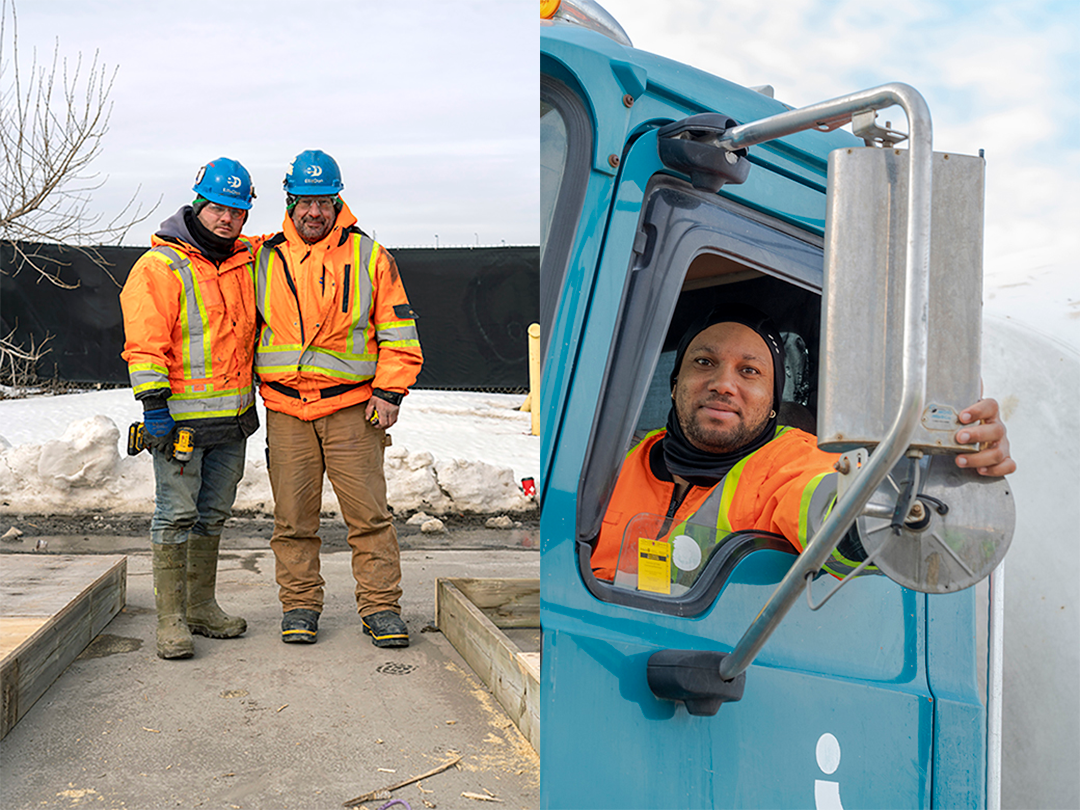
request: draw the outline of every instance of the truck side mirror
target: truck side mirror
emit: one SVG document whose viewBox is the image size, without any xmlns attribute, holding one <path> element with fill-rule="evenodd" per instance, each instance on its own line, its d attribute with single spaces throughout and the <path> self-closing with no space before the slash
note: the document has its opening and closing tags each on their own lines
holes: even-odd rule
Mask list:
<svg viewBox="0 0 1080 810">
<path fill-rule="evenodd" d="M 952 456 L 971 449 L 955 442 L 961 410 L 980 398 L 981 307 L 984 159 L 934 152 L 931 206 L 928 313 L 924 323 L 927 349 L 926 392 L 923 411 L 909 443 L 908 458 L 902 459 L 872 498 L 858 524 L 868 551 L 876 552 L 875 565 L 904 586 L 931 593 L 955 591 L 978 582 L 997 565 L 1011 541 L 1015 517 L 1009 486 L 1003 480 L 989 481 L 955 467 Z M 870 147 L 838 149 L 829 156 L 817 443 L 824 451 L 843 452 L 862 447 L 871 449 L 884 439 L 899 412 L 902 387 L 905 274 L 909 151 Z M 865 515 L 889 511 L 888 500 L 904 513 L 875 526 Z M 910 458 L 939 455 L 919 476 Z M 919 482 L 906 494 L 899 480 Z M 917 512 L 928 508 L 926 526 Z M 934 507 L 934 501 L 945 504 L 944 514 Z M 974 555 L 959 552 L 960 547 L 974 549 Z"/>
</svg>

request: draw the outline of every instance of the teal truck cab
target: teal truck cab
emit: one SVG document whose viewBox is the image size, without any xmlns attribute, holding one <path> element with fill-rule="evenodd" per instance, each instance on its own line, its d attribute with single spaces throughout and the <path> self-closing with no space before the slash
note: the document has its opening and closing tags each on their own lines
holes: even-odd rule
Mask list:
<svg viewBox="0 0 1080 810">
<path fill-rule="evenodd" d="M 893 84 L 794 111 L 768 95 L 633 48 L 619 26 L 594 2 L 542 3 L 541 50 L 541 155 L 542 537 L 541 791 L 544 808 L 891 808 L 996 807 L 1001 617 L 990 616 L 990 663 L 978 657 L 975 584 L 998 566 L 1012 537 L 1012 501 L 1005 481 L 978 481 L 952 464 L 956 410 L 978 399 L 983 160 L 932 153 L 929 114 L 917 91 Z M 674 345 L 693 318 L 722 302 L 749 303 L 769 313 L 783 334 L 787 375 L 784 402 L 824 449 L 838 452 L 835 505 L 823 514 L 801 556 L 783 537 L 739 531 L 688 547 L 656 546 L 646 527 L 623 541 L 628 562 L 611 582 L 596 578 L 589 564 L 623 458 L 639 436 L 666 423 Z M 822 563 L 853 524 L 881 573 L 838 581 L 820 574 Z M 876 109 L 903 106 L 910 133 L 877 124 Z"/>
</svg>

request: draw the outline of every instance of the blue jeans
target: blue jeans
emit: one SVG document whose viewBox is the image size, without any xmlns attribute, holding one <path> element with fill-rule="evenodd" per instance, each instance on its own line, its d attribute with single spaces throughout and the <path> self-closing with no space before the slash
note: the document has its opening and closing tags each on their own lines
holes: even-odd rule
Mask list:
<svg viewBox="0 0 1080 810">
<path fill-rule="evenodd" d="M 238 484 L 244 473 L 246 440 L 238 442 L 195 448 L 191 460 L 183 464 L 167 458 L 161 450 L 152 449 L 156 491 L 155 511 L 151 523 L 151 539 L 153 544 L 178 544 L 186 541 L 189 534 L 215 537 L 220 536 L 225 522 L 230 516 Z"/>
</svg>

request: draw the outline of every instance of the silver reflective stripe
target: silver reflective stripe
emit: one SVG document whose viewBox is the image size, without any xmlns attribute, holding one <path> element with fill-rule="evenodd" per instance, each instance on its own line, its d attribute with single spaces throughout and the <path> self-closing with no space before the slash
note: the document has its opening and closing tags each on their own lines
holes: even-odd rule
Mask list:
<svg viewBox="0 0 1080 810">
<path fill-rule="evenodd" d="M 351 306 L 352 326 L 347 342 L 346 353 L 357 354 L 363 352 L 366 347 L 366 332 L 368 328 L 373 295 L 374 262 L 376 258 L 375 242 L 367 237 L 352 235 L 355 241 L 353 274 L 354 280 Z"/>
<path fill-rule="evenodd" d="M 274 346 L 274 333 L 269 324 L 269 280 L 275 249 L 264 245 L 258 250 L 256 265 L 256 299 L 257 309 L 263 321 L 260 337 L 257 344 L 254 365 L 256 373 L 263 373 L 288 368 L 295 369 L 299 364 L 299 345 L 287 347 Z"/>
<path fill-rule="evenodd" d="M 148 387 L 159 387 L 169 390 L 168 374 L 157 370 L 140 368 L 139 370 L 129 369 L 129 376 L 133 390 L 137 393 L 141 390 L 145 390 Z"/>
<path fill-rule="evenodd" d="M 205 333 L 204 316 L 200 292 L 188 259 L 173 248 L 166 246 L 156 246 L 149 251 L 162 254 L 181 282 L 184 293 L 184 306 L 181 310 L 180 317 L 182 332 L 182 349 L 184 373 L 186 379 L 205 379 L 212 375 L 206 363 L 208 337 Z"/>
<path fill-rule="evenodd" d="M 263 320 L 264 324 L 268 323 L 267 301 L 269 296 L 269 287 L 268 283 L 269 267 L 274 252 L 273 248 L 261 246 L 257 255 L 256 278 L 256 299 L 257 309 Z M 263 328 L 268 332 L 270 327 L 266 326 Z"/>
<path fill-rule="evenodd" d="M 300 354 L 299 349 L 283 350 L 272 350 L 265 348 L 260 344 L 256 352 L 255 365 L 257 371 L 286 368 L 296 368 L 300 362 Z"/>
<path fill-rule="evenodd" d="M 249 388 L 243 391 L 236 391 L 216 396 L 210 393 L 198 394 L 173 395 L 168 401 L 170 415 L 175 419 L 192 419 L 234 416 L 244 412 L 254 404 L 254 392 Z"/>
<path fill-rule="evenodd" d="M 273 343 L 274 333 L 272 329 L 269 325 L 264 323 L 262 333 L 260 337 L 259 344 L 261 346 L 270 347 Z"/>
<path fill-rule="evenodd" d="M 834 472 L 829 474 L 819 482 L 811 497 L 807 510 L 807 536 L 812 537 L 817 533 L 835 502 L 837 494 L 838 474 Z"/>
<path fill-rule="evenodd" d="M 415 325 L 382 329 L 376 330 L 376 339 L 378 343 L 410 341 L 418 341 L 418 337 Z"/>
<path fill-rule="evenodd" d="M 726 480 L 726 475 L 713 489 L 707 498 L 693 514 L 687 518 L 686 522 L 701 525 L 705 525 L 719 528 L 720 510 L 723 499 L 724 484 Z"/>
<path fill-rule="evenodd" d="M 373 357 L 359 357 L 350 359 L 332 354 L 324 350 L 309 348 L 302 356 L 300 362 L 301 371 L 308 370 L 316 370 L 326 372 L 332 376 L 357 381 L 367 380 L 375 375 L 377 360 Z"/>
</svg>

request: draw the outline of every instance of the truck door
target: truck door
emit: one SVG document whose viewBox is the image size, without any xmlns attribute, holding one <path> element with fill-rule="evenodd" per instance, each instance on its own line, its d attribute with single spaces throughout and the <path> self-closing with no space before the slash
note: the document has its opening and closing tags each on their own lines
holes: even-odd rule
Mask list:
<svg viewBox="0 0 1080 810">
<path fill-rule="evenodd" d="M 614 176 L 564 175 L 556 197 L 545 195 L 545 267 L 552 261 L 562 269 L 543 286 L 550 297 L 544 389 L 542 547 L 542 805 L 547 808 L 880 807 L 983 806 L 984 715 L 976 689 L 974 591 L 929 598 L 878 576 L 856 578 L 817 613 L 804 604 L 793 609 L 746 673 L 744 694 L 711 715 L 691 713 L 686 703 L 656 698 L 647 682 L 647 661 L 657 650 L 731 650 L 789 567 L 794 553 L 783 537 L 743 532 L 687 552 L 678 580 L 656 588 L 632 572 L 611 582 L 595 577 L 589 561 L 622 460 L 641 435 L 664 426 L 670 401 L 669 379 L 676 340 L 696 315 L 723 301 L 747 302 L 771 314 L 783 333 L 787 358 L 786 421 L 813 430 L 819 338 L 824 184 L 797 183 L 757 164 L 736 195 L 700 191 L 659 163 L 655 126 L 641 126 L 626 138 Z M 600 140 L 583 117 L 587 152 Z M 580 139 L 565 148 L 557 165 L 567 166 Z M 610 204 L 590 208 L 609 183 Z M 817 594 L 831 586 L 826 576 L 814 584 Z"/>
</svg>

